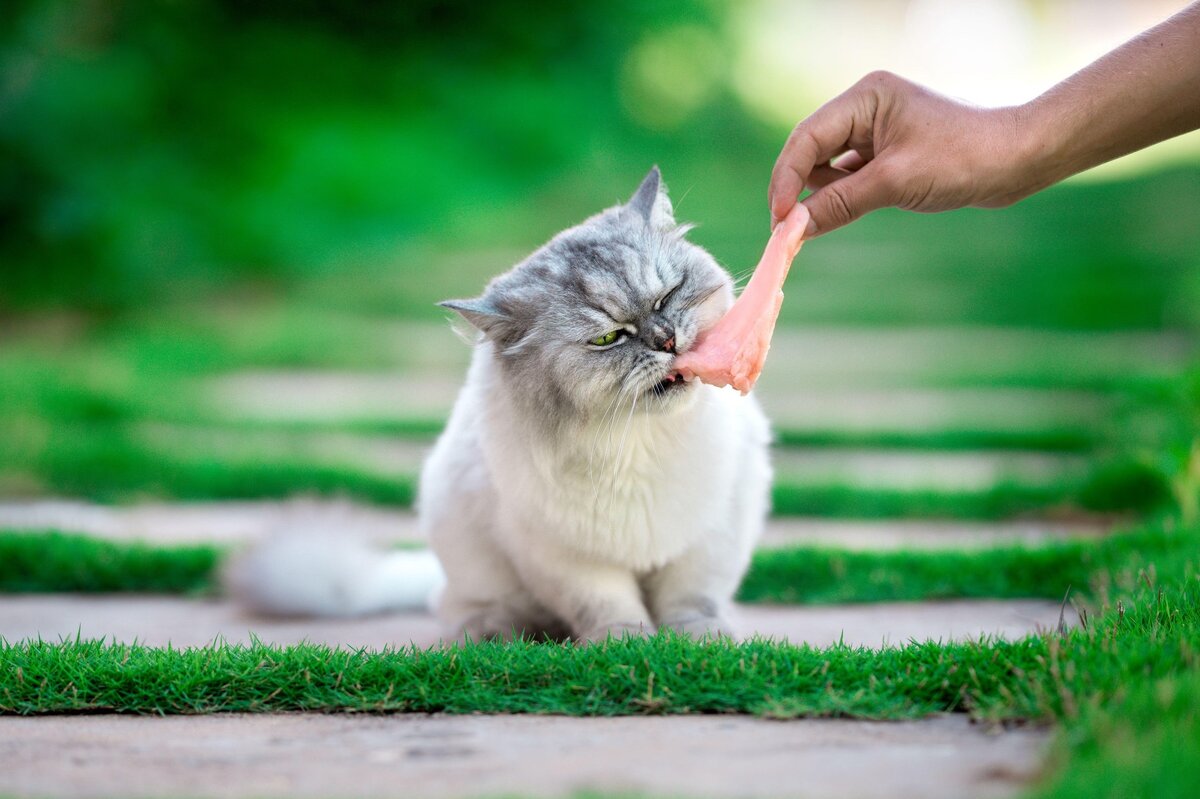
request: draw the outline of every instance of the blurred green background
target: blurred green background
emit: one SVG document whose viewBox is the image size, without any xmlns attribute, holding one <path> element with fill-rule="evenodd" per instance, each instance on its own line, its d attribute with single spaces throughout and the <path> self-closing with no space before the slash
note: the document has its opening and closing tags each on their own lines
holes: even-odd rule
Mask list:
<svg viewBox="0 0 1200 799">
<path fill-rule="evenodd" d="M 651 164 L 661 164 L 681 219 L 699 223 L 693 237 L 739 277 L 756 261 L 767 234 L 766 179 L 790 125 L 873 66 L 885 66 L 984 102 L 1008 102 L 1037 90 L 1174 9 L 1175 3 L 1111 3 L 1085 27 L 1076 23 L 1089 4 L 1074 2 L 724 2 L 304 2 L 9 0 L 0 12 L 0 491 L 11 495 L 64 494 L 101 498 L 251 496 L 320 491 L 407 503 L 419 447 L 440 427 L 467 357 L 434 302 L 473 293 L 556 231 L 628 195 Z M 1181 397 L 1178 380 L 1194 359 L 1200 319 L 1200 161 L 1193 136 L 1000 211 L 966 211 L 927 217 L 885 210 L 808 246 L 789 280 L 783 332 L 761 392 L 781 434 L 782 485 L 809 492 L 800 499 L 777 493 L 777 509 L 845 515 L 989 514 L 1144 507 L 1166 495 L 1169 480 L 1156 472 L 1164 447 L 1186 448 L 1191 439 L 1161 412 Z M 995 468 L 968 486 L 936 476 L 963 470 L 925 457 L 946 450 L 975 450 Z M 1047 469 L 1002 458 L 1006 450 L 1077 458 Z M 954 510 L 935 494 L 947 487 L 980 500 Z M 805 464 L 816 447 L 832 466 L 818 474 Z M 883 465 L 862 450 L 891 452 Z M 788 447 L 797 463 L 789 484 Z"/>
</svg>

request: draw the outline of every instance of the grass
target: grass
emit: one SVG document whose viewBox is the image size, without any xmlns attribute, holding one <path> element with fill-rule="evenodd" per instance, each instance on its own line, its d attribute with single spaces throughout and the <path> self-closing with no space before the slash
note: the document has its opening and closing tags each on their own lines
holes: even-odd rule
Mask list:
<svg viewBox="0 0 1200 799">
<path fill-rule="evenodd" d="M 1178 537 L 1147 530 L 1113 536 L 1100 542 L 1074 541 L 1032 546 L 997 547 L 980 551 L 850 552 L 814 546 L 757 550 L 739 593 L 739 601 L 794 604 L 964 598 L 1061 598 L 1069 588 L 1086 592 L 1099 574 L 1132 555 L 1171 552 L 1181 544 Z M 226 551 L 214 545 L 169 546 L 116 542 L 55 531 L 0 532 L 0 592 L 96 592 L 203 593 L 216 591 L 216 570 Z"/>
<path fill-rule="evenodd" d="M 737 645 L 723 641 L 700 643 L 663 633 L 650 640 L 628 639 L 587 647 L 521 642 L 510 644 L 481 643 L 448 650 L 347 651 L 309 645 L 280 648 L 260 644 L 179 651 L 87 641 L 39 642 L 0 646 L 0 713 L 96 712 L 169 713 L 317 711 L 548 713 L 575 715 L 619 715 L 653 713 L 752 713 L 772 715 L 839 715 L 910 719 L 933 712 L 963 709 L 978 689 L 994 691 L 1011 663 L 1033 670 L 1044 647 L 1036 638 L 1012 644 L 942 646 L 931 644 L 881 652 L 845 647 L 826 649 L 786 646 L 763 641 Z"/>
<path fill-rule="evenodd" d="M 1126 544 L 1085 592 L 1102 610 L 1065 635 L 1047 633 L 1014 641 L 988 640 L 961 644 L 917 643 L 878 650 L 840 646 L 818 648 L 767 642 L 693 641 L 666 634 L 587 647 L 532 642 L 472 644 L 452 649 L 382 651 L 337 650 L 311 645 L 277 647 L 260 644 L 177 650 L 79 640 L 0 644 L 0 712 L 27 714 L 77 712 L 173 713 L 298 711 L 403 712 L 530 712 L 578 715 L 738 712 L 778 717 L 813 716 L 912 718 L 935 712 L 967 711 L 989 719 L 1057 719 L 1071 729 L 1094 730 L 1109 701 L 1127 697 L 1132 674 L 1143 683 L 1191 680 L 1200 650 L 1200 587 L 1196 583 L 1198 531 L 1147 529 Z M 1149 538 L 1159 546 L 1141 546 Z"/>
<path fill-rule="evenodd" d="M 1200 624 L 1197 619 L 1199 532 L 1167 521 L 1099 544 L 1069 543 L 968 553 L 851 553 L 809 548 L 759 553 L 741 590 L 744 602 L 870 601 L 983 596 L 1061 598 L 1068 584 L 1087 607 L 1086 627 L 1065 634 L 957 645 L 915 644 L 882 651 L 685 641 L 669 636 L 584 649 L 540 644 L 476 645 L 452 652 L 350 652 L 311 647 L 231 647 L 178 651 L 80 641 L 0 644 L 0 712 L 193 712 L 263 710 L 626 713 L 745 712 L 784 718 L 807 714 L 903 719 L 938 711 L 968 711 L 982 718 L 1052 720 L 1061 726 L 1052 778 L 1038 790 L 1041 797 L 1191 795 L 1200 779 Z M 225 432 L 354 433 L 424 440 L 440 429 L 440 418 L 359 419 L 314 423 L 230 417 L 207 405 L 204 380 L 241 368 L 403 370 L 430 354 L 395 317 L 437 319 L 431 301 L 475 289 L 503 266 L 480 251 L 472 262 L 435 247 L 341 274 L 296 276 L 283 302 L 221 296 L 220 301 L 139 302 L 112 318 L 67 312 L 61 326 L 5 327 L 0 364 L 0 490 L 43 491 L 114 501 L 142 497 L 219 498 L 284 496 L 300 491 L 403 505 L 412 502 L 412 479 L 316 458 L 208 451 L 185 442 L 148 444 L 130 432 L 147 421 L 212 428 Z M 1162 332 L 1183 335 L 1198 328 L 1195 231 L 1184 209 L 1200 204 L 1193 171 L 1111 186 L 1066 186 L 1001 213 L 964 212 L 927 218 L 878 213 L 809 251 L 789 283 L 783 322 L 810 325 L 1009 326 L 1025 330 Z M 1139 460 L 1101 464 L 1097 452 L 1159 450 L 1139 426 L 1115 418 L 1094 426 L 1082 415 L 1064 422 L 923 431 L 780 430 L 781 445 L 944 449 L 1030 449 L 1087 454 L 1095 466 L 1084 480 L 1032 486 L 1008 482 L 975 492 L 870 491 L 842 484 L 780 484 L 773 499 L 782 512 L 832 515 L 990 517 L 1049 511 L 1148 509 L 1164 497 L 1162 480 Z M 0 590 L 210 592 L 223 549 L 126 546 L 65 535 L 0 535 Z M 1096 389 L 1117 403 L 1141 384 L 1162 383 L 1169 362 L 1037 350 L 1020 359 L 981 348 L 978 361 L 916 366 L 886 378 L 897 386 L 991 386 Z M 694 235 L 726 264 L 752 263 L 763 235 L 726 209 L 761 205 L 759 190 L 740 168 L 712 167 L 705 153 L 705 175 L 680 215 L 706 223 Z M 592 209 L 593 192 L 576 185 L 565 207 L 536 215 L 547 230 Z M 1169 413 L 1152 406 L 1152 424 Z"/>
<path fill-rule="evenodd" d="M 1200 674 L 1193 654 L 1188 671 L 1146 681 L 1139 680 L 1106 700 L 1105 705 L 1088 704 L 1057 742 L 1050 761 L 1051 778 L 1031 794 L 1048 799 L 1094 799 L 1098 797 L 1124 798 L 1133 796 L 1191 797 L 1200 783 L 1200 709 Z"/>
<path fill-rule="evenodd" d="M 1079 627 L 1062 634 L 1049 632 L 1010 642 L 990 639 L 962 644 L 919 642 L 878 650 L 840 646 L 818 648 L 768 642 L 691 641 L 668 634 L 583 647 L 522 641 L 509 644 L 479 643 L 453 649 L 369 651 L 314 646 L 223 645 L 183 650 L 82 640 L 0 642 L 0 714 L 112 712 L 150 714 L 297 711 L 346 712 L 553 713 L 575 715 L 749 713 L 772 718 L 835 716 L 890 719 L 917 718 L 934 712 L 967 712 L 980 719 L 1052 721 L 1060 725 L 1049 777 L 1033 789 L 1037 797 L 1192 797 L 1200 768 L 1195 755 L 1200 728 L 1200 527 L 1183 528 L 1168 519 L 1094 547 L 1054 546 L 1052 560 L 1039 564 L 1061 579 L 1070 578 L 1090 608 Z M 989 551 L 953 564 L 941 554 L 899 554 L 887 560 L 892 577 L 878 585 L 928 584 L 930 571 L 948 575 L 968 564 L 994 565 L 998 583 L 1029 572 L 1028 557 L 1011 570 L 1005 558 Z M 805 579 L 795 561 L 834 582 L 851 582 L 863 566 L 885 569 L 874 557 L 829 553 L 825 562 L 781 552 L 773 573 L 757 560 L 746 592 L 780 577 Z"/>
<path fill-rule="evenodd" d="M 415 473 L 367 467 L 344 455 L 334 458 L 309 442 L 326 433 L 368 438 L 387 435 L 398 440 L 428 442 L 443 424 L 437 417 L 316 422 L 276 421 L 224 416 L 203 404 L 197 382 L 164 373 L 170 355 L 141 353 L 131 361 L 143 363 L 151 376 L 106 362 L 102 354 L 90 365 L 69 360 L 63 368 L 76 379 L 63 381 L 31 354 L 0 356 L 0 388 L 5 392 L 4 413 L 0 422 L 0 494 L 47 491 L 107 502 L 153 497 L 182 499 L 273 498 L 302 493 L 349 496 L 378 504 L 409 506 L 415 495 Z M 840 482 L 797 483 L 782 476 L 773 493 L 774 507 L 779 514 L 889 518 L 894 517 L 999 518 L 1048 510 L 1139 511 L 1155 506 L 1167 492 L 1151 473 L 1132 462 L 1117 476 L 1106 466 L 1081 480 L 1068 474 L 1053 484 L 1027 484 L 1014 480 L 972 491 L 901 490 L 862 487 Z M 784 428 L 778 432 L 779 446 L 868 447 L 959 450 L 974 447 L 1088 452 L 1101 443 L 1101 433 L 1069 429 L 886 431 L 803 431 Z M 146 429 L 161 421 L 190 436 L 146 435 Z M 285 442 L 283 448 L 263 443 L 265 439 Z"/>
<path fill-rule="evenodd" d="M 789 447 L 848 447 L 886 449 L 908 449 L 958 451 L 979 450 L 1031 450 L 1049 452 L 1089 452 L 1104 443 L 1104 438 L 1098 430 L 1082 428 L 1052 428 L 1019 430 L 1005 429 L 957 428 L 950 427 L 940 430 L 907 431 L 901 430 L 823 430 L 779 428 L 774 432 L 778 445 Z"/>
<path fill-rule="evenodd" d="M 50 486 L 55 493 L 110 503 L 153 497 L 189 500 L 280 498 L 304 493 L 326 496 L 346 496 L 373 504 L 408 507 L 415 501 L 417 478 L 415 471 L 369 467 L 316 449 L 301 436 L 296 447 L 236 435 L 237 428 L 186 430 L 187 435 L 146 435 L 142 429 L 105 421 L 44 426 L 25 420 L 0 421 L 0 439 L 7 428 L 11 440 L 5 461 L 0 463 L 0 490 L 6 483 L 20 491 Z M 1098 463 L 1084 476 L 1065 475 L 1051 483 L 1027 484 L 1011 478 L 984 488 L 967 490 L 895 489 L 838 482 L 796 482 L 781 474 L 772 490 L 773 507 L 776 514 L 868 518 L 922 517 L 992 519 L 1044 512 L 1122 512 L 1151 510 L 1166 499 L 1170 491 L 1156 471 L 1132 460 Z"/>
<path fill-rule="evenodd" d="M 103 592 L 198 593 L 213 591 L 215 584 L 216 570 L 224 553 L 220 547 L 209 545 L 159 547 L 142 543 L 121 543 L 57 532 L 2 532 L 0 536 L 0 593 L 50 592 Z"/>
<path fill-rule="evenodd" d="M 937 579 L 982 579 L 989 565 L 998 586 L 1022 579 L 1045 588 L 1039 568 L 1055 582 L 1070 579 L 1089 608 L 1079 628 L 1011 641 L 989 640 L 960 644 L 921 642 L 878 650 L 840 646 L 818 648 L 767 642 L 693 641 L 666 634 L 587 647 L 529 642 L 472 644 L 456 649 L 373 651 L 332 649 L 320 646 L 227 645 L 181 650 L 80 640 L 0 642 L 0 714 L 110 712 L 152 714 L 295 711 L 344 712 L 522 712 L 585 715 L 693 713 L 750 713 L 772 718 L 831 716 L 892 719 L 916 718 L 935 712 L 967 712 L 980 719 L 1052 721 L 1060 726 L 1049 777 L 1034 789 L 1037 797 L 1192 797 L 1198 773 L 1196 750 L 1200 735 L 1200 527 L 1182 527 L 1171 517 L 1095 546 L 1058 545 L 1036 556 L 987 552 L 948 561 L 943 553 L 878 555 L 762 553 L 743 591 L 750 595 L 777 581 L 807 581 L 823 575 L 826 589 L 870 583 L 876 599 L 906 584 L 928 593 Z M 7 536 L 0 565 L 13 563 L 14 542 L 46 555 L 46 538 Z M 79 546 L 97 543 L 60 540 L 61 554 L 79 558 Z M 141 558 L 148 553 L 127 547 L 118 555 Z"/>
</svg>

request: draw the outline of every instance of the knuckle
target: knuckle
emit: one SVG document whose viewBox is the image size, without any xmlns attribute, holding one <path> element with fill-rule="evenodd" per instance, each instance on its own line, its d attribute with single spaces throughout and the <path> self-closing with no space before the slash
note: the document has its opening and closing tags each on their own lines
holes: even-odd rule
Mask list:
<svg viewBox="0 0 1200 799">
<path fill-rule="evenodd" d="M 826 199 L 825 204 L 828 216 L 837 226 L 844 225 L 852 221 L 855 217 L 853 200 L 847 191 L 838 182 L 825 187 Z"/>
<path fill-rule="evenodd" d="M 889 87 L 897 83 L 901 80 L 896 74 L 886 70 L 880 69 L 869 72 L 861 81 L 864 85 L 872 87 Z"/>
<path fill-rule="evenodd" d="M 800 145 L 805 153 L 806 157 L 815 162 L 816 157 L 820 150 L 820 143 L 810 126 L 806 126 L 803 130 L 799 131 Z"/>
<path fill-rule="evenodd" d="M 794 128 L 789 138 L 792 150 L 805 156 L 817 152 L 820 146 L 807 118 L 798 123 Z"/>
<path fill-rule="evenodd" d="M 797 124 L 790 135 L 781 154 L 772 170 L 771 181 L 772 186 L 785 183 L 793 178 L 800 181 L 806 181 L 820 151 L 820 143 L 806 120 Z"/>
<path fill-rule="evenodd" d="M 862 87 L 879 95 L 895 96 L 900 95 L 907 95 L 916 89 L 917 85 L 895 73 L 887 70 L 876 70 L 867 74 L 861 81 Z"/>
</svg>

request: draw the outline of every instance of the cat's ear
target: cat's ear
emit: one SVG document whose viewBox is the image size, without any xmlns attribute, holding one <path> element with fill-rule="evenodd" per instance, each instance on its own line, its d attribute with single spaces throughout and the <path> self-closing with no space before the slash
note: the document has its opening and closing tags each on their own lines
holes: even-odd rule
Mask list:
<svg viewBox="0 0 1200 799">
<path fill-rule="evenodd" d="M 627 204 L 630 209 L 634 211 L 653 229 L 663 230 L 675 227 L 673 209 L 657 165 L 651 169 Z"/>
<path fill-rule="evenodd" d="M 502 342 L 510 338 L 514 327 L 512 319 L 500 309 L 489 298 L 485 297 L 441 301 L 438 305 L 458 312 L 464 319 L 491 339 Z"/>
</svg>

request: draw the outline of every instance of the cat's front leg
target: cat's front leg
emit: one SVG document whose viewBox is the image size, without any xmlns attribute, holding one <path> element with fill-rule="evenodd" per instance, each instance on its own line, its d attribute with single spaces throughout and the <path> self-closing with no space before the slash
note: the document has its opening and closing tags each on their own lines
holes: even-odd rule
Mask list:
<svg viewBox="0 0 1200 799">
<path fill-rule="evenodd" d="M 527 554 L 517 566 L 525 585 L 538 600 L 565 621 L 579 641 L 603 641 L 609 637 L 640 636 L 652 635 L 656 629 L 649 611 L 643 602 L 640 584 L 631 571 L 618 567 L 586 560 L 564 552 L 551 552 L 544 550 L 536 554 Z"/>
<path fill-rule="evenodd" d="M 707 548 L 696 547 L 675 560 L 656 570 L 643 580 L 646 601 L 657 624 L 697 638 L 706 635 L 736 637 L 736 631 L 728 615 L 732 595 L 745 568 L 743 559 L 736 553 L 724 558 Z"/>
</svg>

